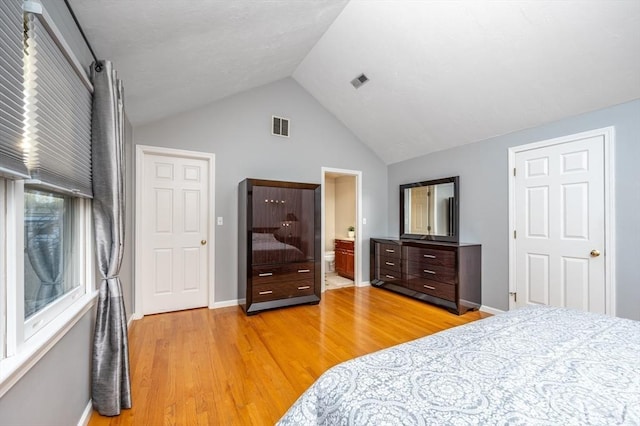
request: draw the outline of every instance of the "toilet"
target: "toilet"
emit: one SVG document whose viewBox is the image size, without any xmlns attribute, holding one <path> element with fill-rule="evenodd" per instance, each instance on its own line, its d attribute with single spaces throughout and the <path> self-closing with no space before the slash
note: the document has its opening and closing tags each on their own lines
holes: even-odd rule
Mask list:
<svg viewBox="0 0 640 426">
<path fill-rule="evenodd" d="M 335 270 L 335 252 L 333 251 L 327 251 L 324 256 L 325 262 L 325 272 L 327 273 L 334 272 Z"/>
</svg>

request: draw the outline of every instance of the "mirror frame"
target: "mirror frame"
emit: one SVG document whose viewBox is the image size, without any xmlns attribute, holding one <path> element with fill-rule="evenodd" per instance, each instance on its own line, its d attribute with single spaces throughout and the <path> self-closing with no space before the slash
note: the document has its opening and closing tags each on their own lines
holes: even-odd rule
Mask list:
<svg viewBox="0 0 640 426">
<path fill-rule="evenodd" d="M 406 184 L 400 185 L 399 225 L 400 239 L 413 239 L 435 241 L 459 243 L 459 237 L 459 176 L 431 180 Z M 411 234 L 406 233 L 404 228 L 405 218 L 404 204 L 405 199 L 404 194 L 406 189 L 425 186 L 441 184 L 454 183 L 454 207 L 453 222 L 454 232 L 452 236 L 440 235 L 433 235 Z"/>
</svg>

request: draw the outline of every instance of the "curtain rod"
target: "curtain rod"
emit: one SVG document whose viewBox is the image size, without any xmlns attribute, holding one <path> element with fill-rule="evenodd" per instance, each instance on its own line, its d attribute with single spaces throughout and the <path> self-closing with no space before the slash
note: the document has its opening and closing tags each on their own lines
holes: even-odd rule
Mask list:
<svg viewBox="0 0 640 426">
<path fill-rule="evenodd" d="M 63 0 L 72 17 L 78 29 L 88 48 L 96 64 L 95 67 L 96 71 L 100 72 L 102 68 L 98 63 L 98 60 L 91 45 L 88 40 L 75 14 L 68 0 Z"/>
</svg>

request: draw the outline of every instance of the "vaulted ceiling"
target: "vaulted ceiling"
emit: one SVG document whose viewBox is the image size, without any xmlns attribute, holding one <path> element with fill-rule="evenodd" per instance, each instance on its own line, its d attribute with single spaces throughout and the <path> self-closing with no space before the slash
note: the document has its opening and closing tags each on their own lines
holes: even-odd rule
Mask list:
<svg viewBox="0 0 640 426">
<path fill-rule="evenodd" d="M 97 55 L 114 61 L 126 86 L 128 116 L 135 125 L 161 119 L 288 76 L 297 81 L 387 163 L 539 125 L 562 118 L 640 98 L 640 0 L 489 1 L 327 0 L 220 1 L 154 0 L 70 0 L 71 4 Z M 349 82 L 363 72 L 371 80 L 356 90 Z"/>
</svg>

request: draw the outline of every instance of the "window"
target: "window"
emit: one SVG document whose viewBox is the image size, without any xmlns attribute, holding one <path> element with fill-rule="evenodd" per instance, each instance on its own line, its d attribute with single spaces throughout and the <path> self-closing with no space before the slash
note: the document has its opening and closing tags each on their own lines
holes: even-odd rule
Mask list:
<svg viewBox="0 0 640 426">
<path fill-rule="evenodd" d="M 6 228 L 5 209 L 7 205 L 5 194 L 5 180 L 0 177 L 0 361 L 6 356 L 5 348 L 6 336 L 6 328 L 5 315 L 1 315 L 4 313 L 6 304 L 6 292 L 2 290 L 7 287 L 6 282 L 7 273 L 6 272 L 6 234 L 7 236 Z"/>
<path fill-rule="evenodd" d="M 86 199 L 33 187 L 20 180 L 0 179 L 0 200 L 4 209 L 0 213 L 0 224 L 2 229 L 0 269 L 4 291 L 0 291 L 1 308 L 6 311 L 3 340 L 0 349 L 4 347 L 0 357 L 0 395 L 5 391 L 9 376 L 26 373 L 25 360 L 43 355 L 53 339 L 57 339 L 64 335 L 59 332 L 79 318 L 92 306 L 95 299 L 90 201 Z"/>
<path fill-rule="evenodd" d="M 73 221 L 73 214 L 70 198 L 60 195 L 24 189 L 24 319 L 26 320 L 60 298 L 77 286 L 77 274 L 73 273 L 73 257 L 74 248 L 72 242 L 74 233 L 71 228 Z"/>
<path fill-rule="evenodd" d="M 39 325 L 47 322 L 40 319 L 48 309 L 58 312 L 66 307 L 71 301 L 84 293 L 82 271 L 83 256 L 81 251 L 82 243 L 79 239 L 81 233 L 79 207 L 82 201 L 66 195 L 25 187 L 24 192 L 24 298 L 25 338 L 39 329 Z"/>
<path fill-rule="evenodd" d="M 73 261 L 74 255 L 77 255 L 76 244 L 74 240 L 72 199 L 68 196 L 25 189 L 24 196 L 24 239 L 25 243 L 24 280 L 24 318 L 28 319 L 75 288 L 79 287 L 77 269 Z"/>
<path fill-rule="evenodd" d="M 7 390 L 78 320 L 93 306 L 95 300 L 90 200 L 25 185 L 24 180 L 0 179 L 0 309 L 5 314 L 0 316 L 1 333 L 0 352 L 0 396 Z"/>
<path fill-rule="evenodd" d="M 91 111 L 92 87 L 86 73 L 40 3 L 24 2 L 25 8 L 32 9 L 23 15 L 21 0 L 0 1 L 0 54 L 0 221 L 0 397 L 46 353 L 95 303 L 91 209 Z"/>
</svg>

